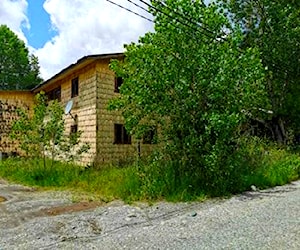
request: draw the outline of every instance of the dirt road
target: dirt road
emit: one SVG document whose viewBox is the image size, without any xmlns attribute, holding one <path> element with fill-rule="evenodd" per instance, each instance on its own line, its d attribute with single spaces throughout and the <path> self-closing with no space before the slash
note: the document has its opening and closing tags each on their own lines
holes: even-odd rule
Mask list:
<svg viewBox="0 0 300 250">
<path fill-rule="evenodd" d="M 227 199 L 215 199 L 204 202 L 182 203 L 177 204 L 162 202 L 149 206 L 142 203 L 127 205 L 117 201 L 107 204 L 95 203 L 72 203 L 72 194 L 65 192 L 42 192 L 29 188 L 0 181 L 0 249 L 141 249 L 281 249 L 300 249 L 300 181 L 281 187 L 262 191 L 250 192 Z"/>
</svg>

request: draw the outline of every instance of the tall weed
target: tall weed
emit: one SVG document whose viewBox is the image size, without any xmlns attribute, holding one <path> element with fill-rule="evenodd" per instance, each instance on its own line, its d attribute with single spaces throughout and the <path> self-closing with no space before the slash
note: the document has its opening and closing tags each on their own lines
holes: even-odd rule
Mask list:
<svg viewBox="0 0 300 250">
<path fill-rule="evenodd" d="M 128 202 L 139 200 L 155 201 L 163 199 L 171 201 L 184 201 L 202 199 L 206 197 L 219 196 L 242 192 L 249 189 L 253 185 L 259 188 L 265 188 L 285 184 L 300 178 L 300 154 L 297 150 L 291 151 L 287 148 L 272 144 L 255 137 L 241 138 L 234 152 L 228 156 L 215 162 L 212 168 L 203 172 L 201 164 L 183 168 L 179 162 L 164 158 L 162 154 L 156 154 L 148 161 L 140 161 L 133 165 L 121 168 L 112 166 L 101 168 L 92 168 L 86 169 L 81 166 L 59 162 L 55 163 L 53 167 L 47 169 L 43 165 L 43 159 L 28 160 L 21 158 L 11 158 L 0 162 L 0 176 L 12 181 L 22 183 L 27 185 L 54 188 L 65 188 L 100 196 L 103 200 L 122 199 Z"/>
</svg>

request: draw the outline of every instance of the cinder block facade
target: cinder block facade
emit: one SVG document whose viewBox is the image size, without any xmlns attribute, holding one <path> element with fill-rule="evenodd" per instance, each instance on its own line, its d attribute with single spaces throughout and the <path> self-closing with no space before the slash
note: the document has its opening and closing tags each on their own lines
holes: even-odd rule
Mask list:
<svg viewBox="0 0 300 250">
<path fill-rule="evenodd" d="M 119 112 L 107 110 L 108 101 L 119 94 L 116 88 L 116 78 L 113 72 L 109 68 L 110 59 L 123 59 L 123 54 L 119 53 L 115 54 L 93 55 L 82 58 L 62 71 L 24 95 L 14 92 L 22 97 L 19 101 L 24 99 L 24 106 L 32 107 L 33 96 L 43 90 L 48 95 L 49 99 L 58 99 L 64 108 L 71 99 L 74 102 L 71 110 L 71 115 L 65 115 L 66 133 L 70 133 L 75 130 L 82 131 L 81 141 L 90 145 L 90 151 L 82 156 L 79 163 L 84 165 L 91 164 L 101 165 L 114 164 L 121 164 L 129 161 L 137 157 L 137 146 L 138 142 L 127 134 L 123 126 L 124 122 L 123 118 Z M 141 153 L 148 153 L 151 149 L 151 145 L 140 143 L 140 149 Z M 2 98 L 0 91 L 0 100 L 13 100 L 12 95 L 7 92 L 8 98 Z M 8 134 L 3 129 L 0 133 Z"/>
<path fill-rule="evenodd" d="M 16 154 L 20 153 L 17 143 L 11 140 L 9 136 L 13 122 L 18 118 L 17 110 L 20 108 L 27 110 L 32 110 L 33 104 L 33 94 L 29 91 L 0 91 L 0 151 L 1 155 L 4 154 Z"/>
</svg>

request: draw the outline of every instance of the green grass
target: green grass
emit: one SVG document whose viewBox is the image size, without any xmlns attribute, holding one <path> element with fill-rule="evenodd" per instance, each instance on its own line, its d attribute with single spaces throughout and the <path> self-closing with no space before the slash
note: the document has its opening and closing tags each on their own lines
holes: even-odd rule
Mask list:
<svg viewBox="0 0 300 250">
<path fill-rule="evenodd" d="M 58 162 L 52 167 L 47 163 L 48 167 L 44 168 L 41 160 L 28 160 L 20 158 L 12 158 L 4 160 L 0 163 L 0 176 L 10 181 L 49 189 L 63 189 L 71 190 L 78 194 L 82 194 L 89 199 L 100 199 L 106 201 L 110 201 L 116 199 L 121 199 L 128 202 L 140 200 L 155 201 L 159 200 L 178 201 L 201 200 L 214 196 L 238 193 L 250 189 L 252 184 L 261 189 L 278 185 L 283 185 L 292 181 L 300 178 L 300 157 L 299 153 L 280 148 L 273 146 L 250 147 L 249 144 L 247 158 L 240 157 L 235 163 L 232 173 L 224 175 L 218 174 L 221 179 L 210 186 L 205 186 L 201 185 L 201 176 L 193 175 L 186 173 L 177 174 L 176 167 L 170 163 L 155 162 L 145 163 L 138 166 L 131 166 L 119 168 L 111 166 L 99 169 L 90 168 L 86 169 L 80 166 Z"/>
<path fill-rule="evenodd" d="M 278 185 L 283 185 L 292 181 L 300 178 L 300 157 L 299 153 L 290 152 L 290 151 L 282 149 L 271 148 L 263 158 L 262 161 L 261 166 L 252 174 L 245 176 L 245 182 L 248 186 L 252 184 L 260 188 L 264 188 L 271 187 Z"/>
<path fill-rule="evenodd" d="M 87 194 L 89 196 L 95 196 L 107 201 L 120 198 L 121 188 L 126 180 L 127 172 L 131 172 L 131 168 L 124 168 L 120 169 L 116 168 L 104 168 L 100 170 L 92 169 L 86 169 L 80 166 L 58 162 L 56 162 L 52 168 L 48 166 L 44 169 L 42 160 L 27 160 L 19 158 L 10 158 L 0 162 L 0 176 L 10 181 L 20 183 L 26 185 L 51 189 L 66 189 L 81 193 Z"/>
</svg>

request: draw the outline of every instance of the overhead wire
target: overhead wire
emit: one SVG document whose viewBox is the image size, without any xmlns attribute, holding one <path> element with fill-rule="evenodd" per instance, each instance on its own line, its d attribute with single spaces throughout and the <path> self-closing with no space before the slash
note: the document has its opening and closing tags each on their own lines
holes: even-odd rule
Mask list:
<svg viewBox="0 0 300 250">
<path fill-rule="evenodd" d="M 201 24 L 192 20 L 191 17 L 187 18 L 182 14 L 178 12 L 176 12 L 169 7 L 162 3 L 156 0 L 153 1 L 155 1 L 162 6 L 166 8 L 182 18 L 185 22 L 184 21 L 180 20 L 161 10 L 143 0 L 137 0 L 147 6 L 149 8 L 168 17 L 169 18 L 191 29 L 196 32 L 200 32 L 203 35 L 212 39 L 220 39 L 224 41 L 226 41 L 225 37 L 220 37 L 208 35 L 207 33 L 201 32 L 197 29 L 195 29 L 195 26 L 191 26 L 188 24 L 186 22 L 192 22 L 196 27 L 201 29 L 213 35 L 215 35 L 216 34 L 212 31 L 198 24 Z M 153 23 L 155 23 L 155 21 L 138 13 L 131 10 L 121 5 L 116 3 L 111 0 L 106 0 L 106 1 L 123 9 L 144 19 Z M 130 0 L 127 0 L 127 1 L 150 14 L 152 14 L 149 10 L 144 7 Z M 186 32 L 183 32 L 187 35 L 192 38 L 194 38 L 194 36 Z M 171 22 L 170 24 L 175 27 L 178 27 L 173 23 Z M 279 71 L 279 67 L 275 67 L 278 69 Z M 285 71 L 286 74 L 289 71 Z M 242 51 L 241 49 L 238 50 Z"/>
<path fill-rule="evenodd" d="M 106 0 L 106 1 L 123 9 L 140 17 L 149 21 L 153 23 L 155 23 L 153 19 L 152 21 L 151 19 L 144 16 L 143 15 L 133 11 L 128 8 L 125 7 L 112 1 L 113 0 Z M 134 5 L 150 14 L 152 14 L 149 10 L 134 2 L 130 0 L 126 0 L 129 2 Z M 195 38 L 194 35 L 188 34 L 186 31 L 185 33 L 186 35 L 192 38 Z M 184 25 L 190 28 L 194 28 L 190 26 L 182 22 L 180 22 Z M 169 23 L 176 28 L 179 28 L 173 23 Z M 146 5 L 150 8 L 151 5 L 145 2 Z M 174 19 L 177 21 L 179 21 L 176 18 Z M 195 30 L 193 31 L 197 32 L 197 30 Z M 212 38 L 214 39 L 214 37 L 209 37 Z"/>
<path fill-rule="evenodd" d="M 196 27 L 201 29 L 213 35 L 215 35 L 216 34 L 212 31 L 200 25 L 200 23 L 195 22 L 190 16 L 186 16 L 181 13 L 177 11 L 175 11 L 166 5 L 163 1 L 153 0 L 154 1 L 170 11 L 171 11 L 182 18 L 182 19 L 187 21 L 195 25 L 196 25 Z M 170 18 L 174 19 L 172 16 L 151 5 L 143 0 L 137 0 L 140 2 L 146 5 L 150 8 L 167 16 Z M 292 72 L 287 69 L 282 69 L 282 67 L 276 66 L 274 64 L 276 70 L 283 70 L 285 74 L 292 73 Z M 216 35 L 215 39 L 220 39 L 224 41 L 226 41 L 227 40 L 223 37 L 221 36 L 217 37 Z M 213 38 L 204 33 L 201 33 L 211 38 Z M 223 33 L 223 35 L 226 35 L 226 33 Z M 176 20 L 178 21 L 179 20 L 175 18 L 175 20 Z M 238 50 L 242 51 L 241 49 Z M 131 0 L 127 0 L 129 1 Z M 181 21 L 180 23 L 182 23 Z"/>
<path fill-rule="evenodd" d="M 144 19 L 153 23 L 155 22 L 149 18 L 142 15 L 123 6 L 114 2 L 110 0 L 105 0 L 108 2 L 121 8 L 127 11 L 140 17 Z"/>
<path fill-rule="evenodd" d="M 126 0 L 129 2 L 139 8 L 145 11 L 150 14 L 153 14 L 151 13 L 150 13 L 148 9 L 139 5 L 136 3 L 130 0 Z"/>
<path fill-rule="evenodd" d="M 199 30 L 195 29 L 195 27 L 189 25 L 187 22 L 189 22 L 189 20 L 185 19 L 186 22 L 183 21 L 179 19 L 174 17 L 167 13 L 159 9 L 143 0 L 137 0 L 140 2 L 146 5 L 147 6 L 151 9 L 166 16 L 171 19 L 174 20 L 179 23 L 191 29 L 196 32 L 200 32 L 200 33 L 205 35 L 210 38 L 215 39 L 216 37 L 208 35 L 208 34 L 201 33 Z"/>
<path fill-rule="evenodd" d="M 188 22 L 193 24 L 196 27 L 203 30 L 204 31 L 213 35 L 216 35 L 215 32 L 212 31 L 205 27 L 199 22 L 197 22 L 190 17 L 189 15 L 185 15 L 178 11 L 172 9 L 168 6 L 166 5 L 164 1 L 162 1 L 152 0 L 157 3 L 164 8 L 165 8 L 170 11 L 175 12 L 173 13 L 177 15 L 184 20 L 188 21 Z M 216 37 L 224 40 L 226 40 L 222 37 Z M 222 35 L 226 35 L 225 33 Z M 143 2 L 142 0 L 139 1 Z"/>
<path fill-rule="evenodd" d="M 196 25 L 200 28 L 210 33 L 215 34 L 212 31 L 196 23 L 192 18 L 188 16 L 188 18 L 181 13 L 173 10 L 164 3 L 162 2 L 164 1 L 152 0 L 154 1 L 162 6 L 166 8 L 170 11 L 172 11 L 176 14 L 180 16 L 182 18 L 189 21 L 190 22 Z M 283 71 L 285 74 L 292 73 L 291 71 L 287 69 L 283 69 L 283 68 L 277 65 L 273 65 L 273 66 L 276 70 Z M 227 40 L 223 37 L 215 37 L 224 41 L 226 41 Z M 144 2 L 143 0 L 139 0 L 140 2 Z M 270 25 L 268 23 L 268 25 L 270 29 Z M 286 80 L 284 79 L 282 78 L 282 80 Z M 238 50 L 242 51 L 241 49 Z M 266 13 L 263 14 L 266 15 Z M 225 32 L 224 35 L 226 35 Z"/>
<path fill-rule="evenodd" d="M 212 39 L 214 39 L 218 38 L 224 40 L 222 37 L 218 37 L 209 35 L 199 31 L 199 30 L 192 26 L 187 23 L 190 23 L 192 19 L 191 18 L 187 19 L 182 14 L 181 17 L 184 21 L 181 20 L 175 17 L 173 17 L 167 13 L 153 6 L 145 1 L 141 0 L 137 0 L 140 2 L 144 4 L 149 8 L 156 11 L 181 24 L 187 27 L 195 32 L 199 32 L 203 35 Z M 143 15 L 133 11 L 132 10 L 114 2 L 111 0 L 106 0 L 106 1 L 123 9 L 140 17 L 149 21 L 155 24 L 154 20 L 151 20 L 151 19 L 144 16 Z M 136 3 L 131 0 L 126 0 L 129 2 L 139 8 L 150 14 L 152 14 L 149 10 L 142 6 Z M 199 28 L 215 36 L 214 32 L 211 31 L 205 28 L 200 26 L 199 23 L 192 22 L 194 23 L 192 24 L 196 24 L 198 29 Z M 175 24 L 171 22 L 170 24 L 176 28 L 179 28 Z M 188 36 L 194 38 L 194 35 L 188 34 L 185 32 Z M 180 13 L 176 12 L 174 13 L 177 15 Z M 162 5 L 166 8 L 168 6 Z"/>
</svg>

